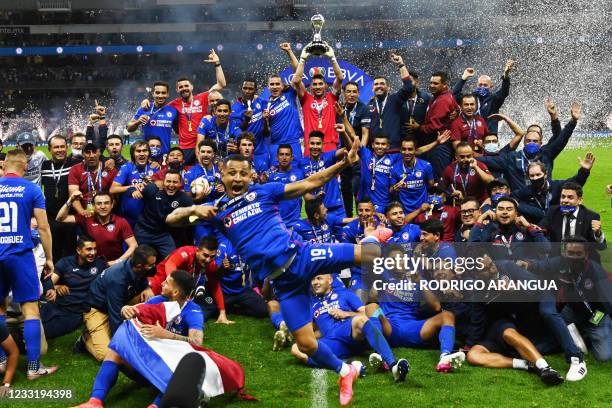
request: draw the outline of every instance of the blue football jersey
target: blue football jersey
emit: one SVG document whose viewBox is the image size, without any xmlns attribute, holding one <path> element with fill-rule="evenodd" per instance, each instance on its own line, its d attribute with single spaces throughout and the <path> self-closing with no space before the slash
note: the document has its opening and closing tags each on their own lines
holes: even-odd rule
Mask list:
<svg viewBox="0 0 612 408">
<path fill-rule="evenodd" d="M 321 296 L 313 296 L 311 304 L 313 319 L 323 336 L 325 336 L 333 330 L 335 325 L 343 321 L 336 319 L 329 315 L 329 311 L 335 309 L 352 312 L 356 312 L 360 307 L 364 306 L 362 302 L 352 291 L 339 289 L 330 291 L 327 295 Z"/>
<path fill-rule="evenodd" d="M 153 105 L 148 109 L 140 108 L 133 117 L 134 120 L 138 120 L 143 115 L 149 116 L 149 120 L 146 124 L 142 126 L 143 139 L 147 140 L 153 137 L 159 137 L 162 145 L 162 154 L 166 154 L 169 152 L 171 145 L 171 140 L 174 123 L 178 115 L 177 109 L 169 105 L 158 108 Z"/>
</svg>

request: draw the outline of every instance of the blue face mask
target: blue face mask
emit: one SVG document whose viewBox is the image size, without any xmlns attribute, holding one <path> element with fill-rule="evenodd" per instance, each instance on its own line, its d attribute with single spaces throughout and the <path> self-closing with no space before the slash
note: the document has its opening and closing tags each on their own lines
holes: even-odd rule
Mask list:
<svg viewBox="0 0 612 408">
<path fill-rule="evenodd" d="M 488 153 L 493 154 L 498 152 L 499 148 L 499 144 L 497 143 L 486 143 L 488 144 L 484 144 L 484 150 Z"/>
<path fill-rule="evenodd" d="M 534 156 L 540 152 L 540 145 L 536 143 L 532 142 L 525 144 L 523 151 L 528 155 L 533 156 Z"/>
<path fill-rule="evenodd" d="M 565 206 L 561 205 L 560 207 L 560 211 L 564 214 L 571 214 L 575 212 L 577 208 L 576 206 Z"/>
<path fill-rule="evenodd" d="M 428 203 L 434 207 L 434 209 L 438 210 L 438 209 L 442 208 L 443 204 L 443 201 L 441 196 L 435 195 L 430 195 L 428 198 Z"/>
<path fill-rule="evenodd" d="M 498 201 L 503 197 L 507 197 L 509 195 L 505 193 L 497 193 L 492 196 L 491 199 L 493 205 L 496 206 Z"/>
<path fill-rule="evenodd" d="M 491 93 L 491 92 L 490 88 L 484 87 L 476 87 L 473 93 L 477 95 L 478 96 L 485 98 L 489 96 Z"/>
<path fill-rule="evenodd" d="M 163 157 L 162 152 L 160 148 L 156 146 L 152 146 L 154 147 L 150 147 L 150 157 L 154 160 L 159 160 Z"/>
</svg>

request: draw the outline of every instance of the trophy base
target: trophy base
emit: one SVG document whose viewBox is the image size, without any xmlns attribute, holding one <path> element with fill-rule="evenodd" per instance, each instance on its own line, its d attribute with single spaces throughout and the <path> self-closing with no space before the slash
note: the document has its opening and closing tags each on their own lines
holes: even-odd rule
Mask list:
<svg viewBox="0 0 612 408">
<path fill-rule="evenodd" d="M 321 41 L 313 41 L 306 49 L 306 50 L 309 54 L 319 56 L 324 54 L 328 51 L 328 47 L 329 47 L 325 42 Z"/>
</svg>

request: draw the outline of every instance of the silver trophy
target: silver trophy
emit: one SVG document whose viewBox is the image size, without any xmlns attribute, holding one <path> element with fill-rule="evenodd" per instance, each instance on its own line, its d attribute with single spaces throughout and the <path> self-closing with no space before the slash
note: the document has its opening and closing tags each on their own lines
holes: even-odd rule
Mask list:
<svg viewBox="0 0 612 408">
<path fill-rule="evenodd" d="M 324 41 L 322 41 L 321 32 L 325 21 L 323 16 L 319 14 L 315 14 L 311 19 L 311 23 L 313 31 L 313 39 L 311 43 L 306 47 L 306 50 L 309 54 L 319 56 L 324 54 L 328 51 L 329 45 Z"/>
</svg>

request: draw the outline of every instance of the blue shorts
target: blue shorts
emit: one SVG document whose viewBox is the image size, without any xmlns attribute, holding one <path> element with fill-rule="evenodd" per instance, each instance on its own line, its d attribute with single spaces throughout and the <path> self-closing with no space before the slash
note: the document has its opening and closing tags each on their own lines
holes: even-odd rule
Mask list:
<svg viewBox="0 0 612 408">
<path fill-rule="evenodd" d="M 258 155 L 256 153 L 253 158 L 253 167 L 258 173 L 266 170 L 269 169 L 270 165 L 269 153 L 266 148 L 266 153 Z"/>
<path fill-rule="evenodd" d="M 0 295 L 2 299 L 6 298 L 11 289 L 14 302 L 22 303 L 37 301 L 40 295 L 40 281 L 33 252 L 30 250 L 20 253 L 12 254 L 7 258 L 0 261 Z"/>
<path fill-rule="evenodd" d="M 335 325 L 333 330 L 325 335 L 325 336 L 319 339 L 319 342 L 326 344 L 339 359 L 346 359 L 354 355 L 359 354 L 369 347 L 366 342 L 355 340 L 352 336 L 352 319 L 347 319 Z"/>
<path fill-rule="evenodd" d="M 302 244 L 289 268 L 277 278 L 272 281 L 273 288 L 281 307 L 283 318 L 290 331 L 294 331 L 312 322 L 310 294 L 311 281 L 316 275 L 331 273 L 352 266 L 354 262 L 354 244 L 338 244 L 312 243 L 308 242 Z"/>
<path fill-rule="evenodd" d="M 395 320 L 390 321 L 392 328 L 391 336 L 387 339 L 391 347 L 421 347 L 427 344 L 420 336 L 420 331 L 427 320 Z"/>
</svg>

